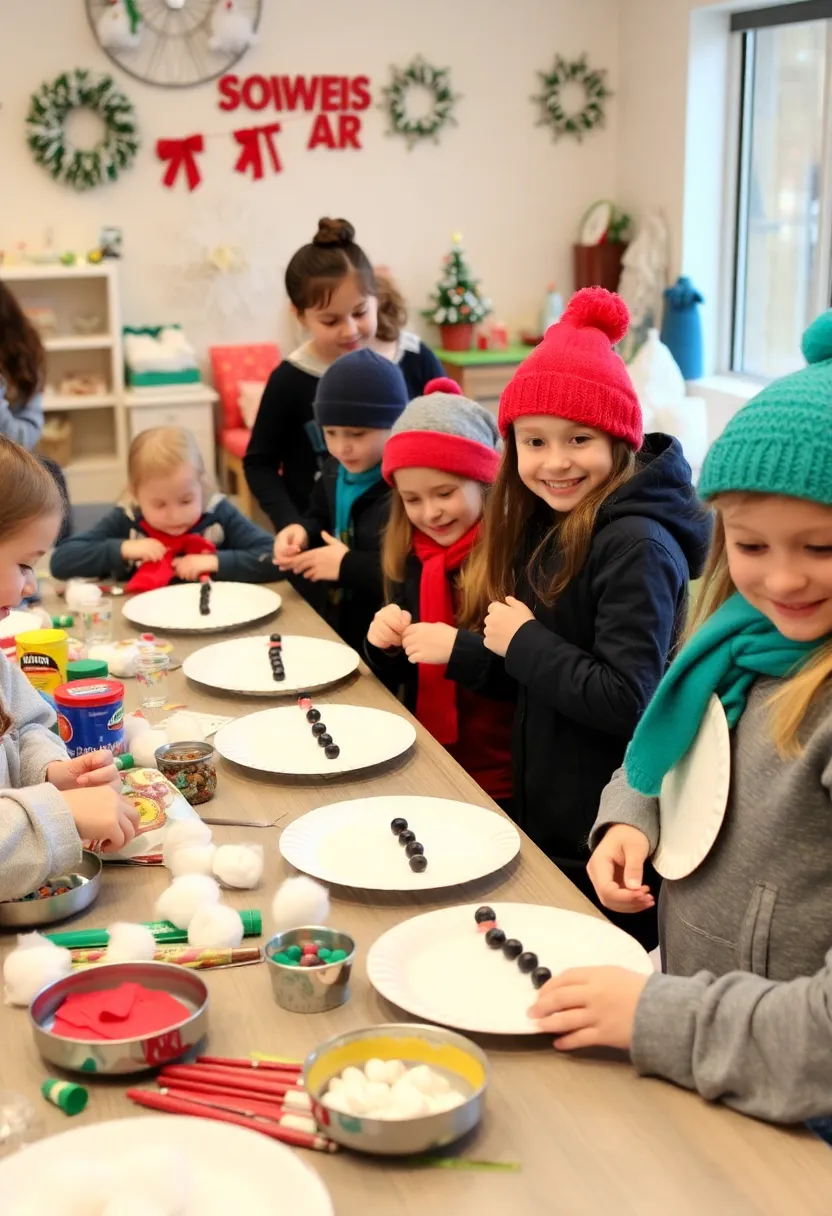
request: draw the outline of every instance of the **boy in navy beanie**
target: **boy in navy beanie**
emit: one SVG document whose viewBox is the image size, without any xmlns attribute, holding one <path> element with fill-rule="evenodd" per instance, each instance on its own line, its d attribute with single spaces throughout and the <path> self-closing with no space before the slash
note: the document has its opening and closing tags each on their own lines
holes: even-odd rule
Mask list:
<svg viewBox="0 0 832 1216">
<path fill-rule="evenodd" d="M 348 643 L 360 649 L 371 619 L 383 602 L 380 544 L 389 509 L 389 490 L 381 474 L 382 453 L 391 429 L 409 401 L 407 387 L 399 367 L 376 353 L 364 348 L 341 357 L 321 376 L 313 408 L 330 454 L 315 485 L 306 517 L 282 529 L 275 538 L 274 562 L 292 578 L 308 582 L 303 594 L 308 598 L 308 583 L 324 583 L 329 594 L 314 604 Z"/>
</svg>

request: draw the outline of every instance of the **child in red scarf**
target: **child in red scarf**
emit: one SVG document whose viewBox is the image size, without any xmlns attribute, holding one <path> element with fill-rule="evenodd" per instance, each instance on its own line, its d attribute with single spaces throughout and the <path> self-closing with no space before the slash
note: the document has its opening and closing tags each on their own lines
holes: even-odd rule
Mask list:
<svg viewBox="0 0 832 1216">
<path fill-rule="evenodd" d="M 383 476 L 395 489 L 381 554 L 388 602 L 374 617 L 365 647 L 369 664 L 390 684 L 392 675 L 404 686 L 404 702 L 492 798 L 507 809 L 511 796 L 511 729 L 513 706 L 473 694 L 445 678 L 445 668 L 459 627 L 470 626 L 459 618 L 458 590 L 462 572 L 478 534 L 486 494 L 498 468 L 500 442 L 495 419 L 486 409 L 462 397 L 454 382 L 443 379 L 428 383 L 425 396 L 412 401 L 395 425 L 383 452 Z"/>
</svg>

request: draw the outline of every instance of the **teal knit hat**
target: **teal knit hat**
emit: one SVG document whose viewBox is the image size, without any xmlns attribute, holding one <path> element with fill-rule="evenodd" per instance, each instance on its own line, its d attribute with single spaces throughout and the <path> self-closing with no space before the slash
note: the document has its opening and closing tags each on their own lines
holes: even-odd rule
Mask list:
<svg viewBox="0 0 832 1216">
<path fill-rule="evenodd" d="M 706 454 L 698 491 L 703 499 L 734 491 L 784 495 L 832 506 L 832 309 L 820 315 L 805 332 L 801 348 L 809 366 L 768 385 L 734 416 Z"/>
</svg>

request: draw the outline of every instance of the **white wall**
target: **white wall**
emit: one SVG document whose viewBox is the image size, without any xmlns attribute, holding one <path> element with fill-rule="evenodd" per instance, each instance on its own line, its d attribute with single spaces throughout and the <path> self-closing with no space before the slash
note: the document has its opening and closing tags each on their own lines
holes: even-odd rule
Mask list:
<svg viewBox="0 0 832 1216">
<path fill-rule="evenodd" d="M 494 300 L 495 314 L 514 328 L 536 316 L 548 279 L 571 286 L 571 246 L 580 216 L 591 201 L 616 195 L 620 112 L 633 88 L 625 89 L 618 72 L 619 0 L 452 0 L 423 0 L 416 8 L 378 0 L 354 0 L 350 6 L 306 0 L 265 0 L 259 42 L 237 67 L 244 74 L 368 74 L 377 100 L 392 63 L 405 63 L 415 52 L 452 69 L 460 126 L 449 129 L 440 142 L 408 152 L 402 140 L 385 138 L 385 118 L 375 106 L 363 114 L 364 151 L 305 151 L 309 119 L 286 120 L 280 142 L 285 172 L 255 184 L 231 172 L 236 147 L 230 137 L 209 140 L 202 161 L 205 179 L 196 193 L 163 189 L 154 149 L 157 138 L 223 132 L 269 120 L 249 112 L 219 113 L 215 84 L 174 92 L 143 85 L 112 69 L 138 110 L 144 144 L 137 165 L 116 183 L 81 195 L 54 183 L 31 159 L 23 136 L 28 97 L 41 81 L 72 67 L 111 70 L 88 29 L 80 0 L 27 0 L 0 11 L 0 147 L 3 151 L 0 197 L 0 248 L 22 240 L 37 248 L 50 225 L 59 246 L 85 250 L 95 242 L 101 223 L 124 227 L 123 310 L 127 324 L 180 320 L 199 344 L 277 338 L 285 347 L 292 339 L 283 297 L 282 272 L 291 253 L 314 233 L 319 214 L 347 215 L 372 259 L 393 266 L 415 311 L 424 305 L 453 231 L 462 230 L 473 268 Z M 547 130 L 536 126 L 530 96 L 537 90 L 536 70 L 549 67 L 556 50 L 571 58 L 587 50 L 594 66 L 607 67 L 617 97 L 610 106 L 608 127 L 579 146 L 570 140 L 554 146 Z M 241 299 L 230 284 L 221 308 L 199 273 L 202 247 L 238 243 L 253 264 Z M 660 8 L 676 0 L 638 0 L 638 8 Z"/>
</svg>

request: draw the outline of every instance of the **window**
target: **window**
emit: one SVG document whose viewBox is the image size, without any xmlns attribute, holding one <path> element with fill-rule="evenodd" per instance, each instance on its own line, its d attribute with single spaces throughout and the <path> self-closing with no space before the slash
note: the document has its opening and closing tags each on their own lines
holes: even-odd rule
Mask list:
<svg viewBox="0 0 832 1216">
<path fill-rule="evenodd" d="M 733 371 L 767 380 L 803 367 L 800 344 L 803 331 L 815 316 L 830 305 L 830 255 L 832 228 L 832 155 L 829 147 L 830 75 L 832 71 L 832 2 L 813 0 L 734 15 L 730 26 L 742 40 L 741 102 L 731 365 Z"/>
</svg>

